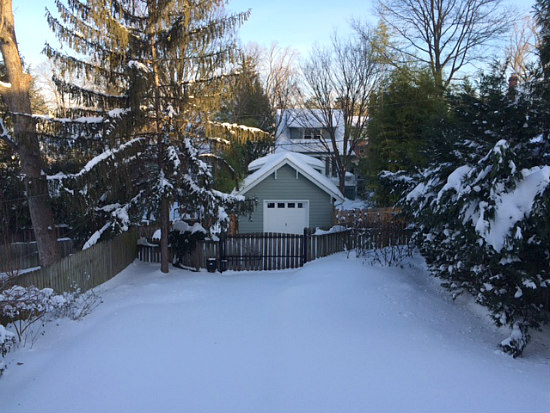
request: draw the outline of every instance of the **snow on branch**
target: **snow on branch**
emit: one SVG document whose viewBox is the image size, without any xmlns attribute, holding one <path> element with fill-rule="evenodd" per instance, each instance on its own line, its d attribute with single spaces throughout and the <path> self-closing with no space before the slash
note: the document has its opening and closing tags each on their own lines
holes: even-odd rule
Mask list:
<svg viewBox="0 0 550 413">
<path fill-rule="evenodd" d="M 209 121 L 205 128 L 206 135 L 223 142 L 225 140 L 218 136 L 228 136 L 231 142 L 237 142 L 242 143 L 250 141 L 254 142 L 272 139 L 272 136 L 268 133 L 260 129 L 231 123 L 222 123 Z"/>
<path fill-rule="evenodd" d="M 103 227 L 92 234 L 92 235 L 86 242 L 83 246 L 82 249 L 83 250 L 87 249 L 96 244 L 99 239 L 104 232 L 110 227 L 111 223 L 107 222 Z"/>
<path fill-rule="evenodd" d="M 121 145 L 117 148 L 113 150 L 109 149 L 110 150 L 105 151 L 92 159 L 86 164 L 82 170 L 73 176 L 75 177 L 80 176 L 87 172 L 88 172 L 98 164 L 106 159 L 110 158 L 114 158 L 117 153 L 122 152 L 133 145 L 142 141 L 145 138 L 139 137 L 127 142 Z"/>
<path fill-rule="evenodd" d="M 7 130 L 4 124 L 4 120 L 0 117 L 0 139 L 7 143 L 11 148 L 16 149 L 17 145 Z"/>
</svg>

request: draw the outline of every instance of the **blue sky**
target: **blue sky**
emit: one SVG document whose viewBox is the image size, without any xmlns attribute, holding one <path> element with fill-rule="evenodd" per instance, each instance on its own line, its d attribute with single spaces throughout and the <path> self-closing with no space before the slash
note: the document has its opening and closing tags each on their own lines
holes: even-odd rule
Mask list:
<svg viewBox="0 0 550 413">
<path fill-rule="evenodd" d="M 350 22 L 352 18 L 366 19 L 375 23 L 373 0 L 232 0 L 227 7 L 233 11 L 252 10 L 251 17 L 239 31 L 243 43 L 254 42 L 266 47 L 277 41 L 282 47 L 290 46 L 298 50 L 302 55 L 306 55 L 315 42 L 322 44 L 327 42 L 335 29 L 344 34 L 350 31 Z M 55 45 L 57 44 L 47 25 L 44 15 L 45 6 L 55 11 L 54 0 L 12 0 L 16 19 L 16 30 L 21 52 L 27 62 L 35 66 L 45 59 L 40 53 L 46 40 Z M 514 5 L 526 13 L 534 2 L 533 0 L 509 0 L 509 3 Z"/>
</svg>

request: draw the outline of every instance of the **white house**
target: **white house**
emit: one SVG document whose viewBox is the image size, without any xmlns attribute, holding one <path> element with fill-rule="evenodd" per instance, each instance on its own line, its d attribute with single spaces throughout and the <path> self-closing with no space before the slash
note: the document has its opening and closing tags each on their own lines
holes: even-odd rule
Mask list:
<svg viewBox="0 0 550 413">
<path fill-rule="evenodd" d="M 329 123 L 323 117 L 323 112 L 318 109 L 287 109 L 277 111 L 277 126 L 275 148 L 301 153 L 314 157 L 322 161 L 324 165 L 324 173 L 337 185 L 338 181 L 335 161 L 331 155 L 332 151 L 332 142 L 327 127 L 330 123 L 335 130 L 335 138 L 339 153 L 343 153 L 344 134 L 345 128 L 343 113 L 340 109 L 332 111 L 332 118 Z M 355 198 L 357 183 L 356 176 L 348 171 L 346 175 L 346 197 Z"/>
</svg>

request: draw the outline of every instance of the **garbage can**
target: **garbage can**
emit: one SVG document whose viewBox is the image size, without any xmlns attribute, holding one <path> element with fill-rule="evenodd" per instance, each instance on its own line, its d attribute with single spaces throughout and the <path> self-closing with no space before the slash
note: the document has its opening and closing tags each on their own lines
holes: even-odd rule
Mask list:
<svg viewBox="0 0 550 413">
<path fill-rule="evenodd" d="M 225 271 L 227 271 L 228 263 L 229 262 L 225 259 L 221 259 L 223 260 L 220 260 L 219 271 L 223 273 Z"/>
<path fill-rule="evenodd" d="M 209 258 L 207 261 L 207 271 L 211 273 L 213 273 L 216 271 L 217 265 L 217 259 L 215 258 Z"/>
</svg>

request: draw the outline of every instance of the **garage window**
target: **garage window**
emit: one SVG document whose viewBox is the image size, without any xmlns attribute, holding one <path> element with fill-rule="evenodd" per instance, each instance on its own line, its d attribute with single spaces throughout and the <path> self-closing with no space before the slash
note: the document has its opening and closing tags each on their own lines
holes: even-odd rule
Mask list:
<svg viewBox="0 0 550 413">
<path fill-rule="evenodd" d="M 277 203 L 277 208 L 285 208 L 285 203 L 283 202 L 279 203 Z"/>
<path fill-rule="evenodd" d="M 275 208 L 275 204 L 274 202 L 271 202 L 267 203 L 267 208 Z"/>
<path fill-rule="evenodd" d="M 289 207 L 287 208 L 295 208 L 295 203 L 293 202 L 289 202 L 287 206 Z"/>
<path fill-rule="evenodd" d="M 304 207 L 302 202 L 298 202 L 297 204 L 297 208 L 303 208 Z"/>
</svg>

